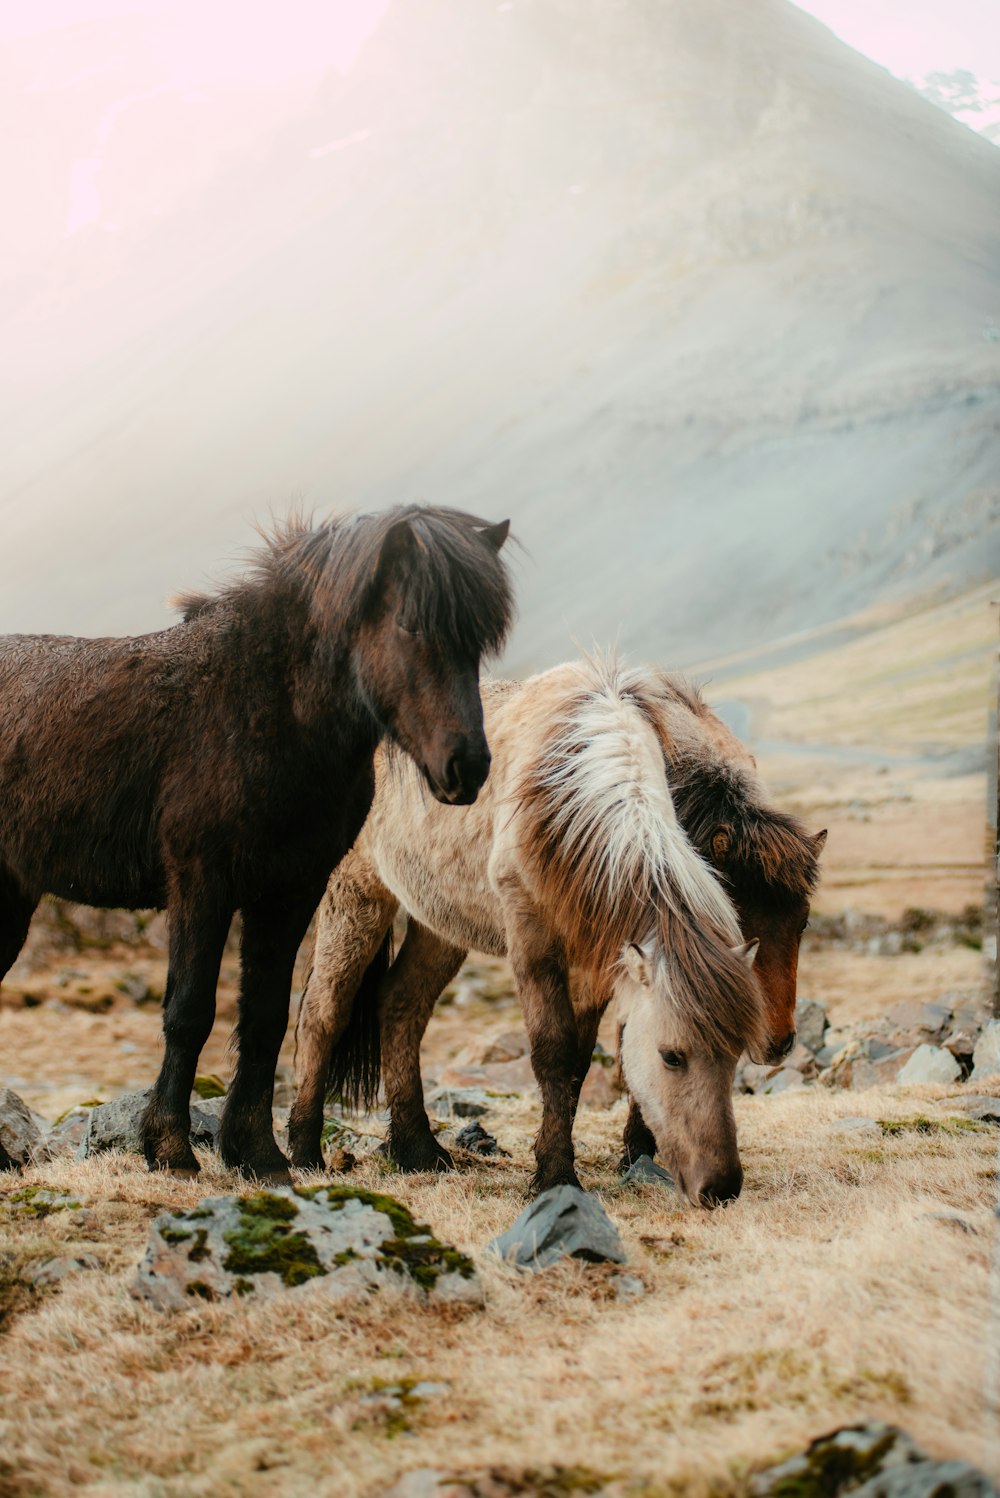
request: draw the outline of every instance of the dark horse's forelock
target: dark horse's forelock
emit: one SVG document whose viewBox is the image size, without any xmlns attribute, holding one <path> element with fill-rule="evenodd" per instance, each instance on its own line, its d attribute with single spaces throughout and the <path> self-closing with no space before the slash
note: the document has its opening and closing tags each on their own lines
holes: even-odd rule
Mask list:
<svg viewBox="0 0 1000 1498">
<path fill-rule="evenodd" d="M 760 804 L 759 789 L 744 769 L 710 758 L 689 764 L 673 764 L 669 770 L 671 792 L 678 817 L 696 847 L 710 858 L 713 836 L 722 827 L 729 834 L 725 860 L 725 877 L 746 898 L 759 898 L 777 906 L 794 906 L 809 898 L 818 883 L 819 869 L 816 845 L 797 818 Z"/>
<path fill-rule="evenodd" d="M 316 525 L 301 517 L 291 518 L 265 537 L 265 550 L 254 555 L 249 575 L 214 596 L 191 594 L 174 600 L 187 619 L 226 599 L 237 600 L 243 591 L 264 585 L 307 586 L 314 616 L 321 629 L 327 622 L 349 632 L 363 621 L 370 607 L 381 554 L 390 531 L 402 521 L 409 525 L 416 543 L 408 552 L 397 579 L 406 598 L 406 625 L 457 654 L 493 656 L 501 650 L 513 618 L 513 598 L 507 570 L 486 534 L 492 530 L 490 523 L 472 514 L 448 508 L 408 505 L 369 514 L 359 514 Z"/>
</svg>

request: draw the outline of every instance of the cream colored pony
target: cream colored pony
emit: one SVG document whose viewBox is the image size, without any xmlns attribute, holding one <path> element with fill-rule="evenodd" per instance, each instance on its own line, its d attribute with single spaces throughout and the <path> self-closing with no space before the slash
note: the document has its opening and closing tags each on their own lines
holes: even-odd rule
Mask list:
<svg viewBox="0 0 1000 1498">
<path fill-rule="evenodd" d="M 319 913 L 314 960 L 297 1027 L 297 1096 L 288 1127 L 294 1163 L 319 1166 L 323 1102 L 328 1087 L 342 1096 L 374 1096 L 381 1068 L 391 1115 L 390 1154 L 405 1169 L 432 1169 L 451 1162 L 433 1137 L 422 1102 L 419 1042 L 434 1002 L 471 948 L 511 957 L 544 1111 L 536 1146 L 536 1190 L 576 1181 L 571 1126 L 602 1012 L 616 996 L 625 1022 L 621 1056 L 626 1082 L 681 1190 L 695 1203 L 710 1205 L 736 1197 L 742 1182 L 731 1097 L 736 1060 L 744 1048 L 761 1055 L 765 1041 L 764 1005 L 751 969 L 756 942 L 744 945 L 734 908 L 708 864 L 696 852 L 676 819 L 656 724 L 665 702 L 664 678 L 611 661 L 572 662 L 519 684 L 485 684 L 482 695 L 493 760 L 490 776 L 475 805 L 441 812 L 402 757 L 382 757 L 374 806 L 355 847 L 334 874 Z M 388 968 L 390 926 L 399 906 L 409 914 L 407 935 L 396 961 Z"/>
</svg>

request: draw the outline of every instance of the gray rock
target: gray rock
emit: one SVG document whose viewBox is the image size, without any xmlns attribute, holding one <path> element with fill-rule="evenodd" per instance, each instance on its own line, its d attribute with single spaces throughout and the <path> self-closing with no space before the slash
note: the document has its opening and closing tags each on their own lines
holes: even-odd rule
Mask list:
<svg viewBox="0 0 1000 1498">
<path fill-rule="evenodd" d="M 94 1255 L 86 1254 L 72 1255 L 49 1257 L 27 1267 L 23 1272 L 24 1279 L 40 1288 L 55 1286 L 71 1273 L 97 1270 L 102 1267 L 101 1261 Z"/>
<path fill-rule="evenodd" d="M 622 1177 L 622 1183 L 663 1186 L 675 1190 L 675 1183 L 671 1174 L 652 1160 L 649 1155 L 639 1155 Z"/>
<path fill-rule="evenodd" d="M 490 1100 L 485 1090 L 473 1088 L 465 1089 L 438 1089 L 431 1097 L 434 1115 L 438 1120 L 446 1120 L 452 1117 L 467 1118 L 472 1119 L 484 1116 L 490 1110 Z"/>
<path fill-rule="evenodd" d="M 595 1262 L 626 1263 L 626 1255 L 617 1230 L 597 1198 L 575 1186 L 561 1185 L 543 1192 L 522 1212 L 511 1228 L 487 1245 L 503 1260 L 520 1268 L 535 1270 L 543 1268 L 564 1257 L 573 1257 Z"/>
<path fill-rule="evenodd" d="M 986 1024 L 973 1052 L 973 1068 L 969 1080 L 973 1082 L 1000 1075 L 1000 1020 L 993 1020 Z"/>
<path fill-rule="evenodd" d="M 802 1089 L 806 1084 L 805 1078 L 798 1069 L 786 1065 L 773 1070 L 763 1083 L 755 1089 L 757 1094 L 763 1096 L 771 1096 L 792 1090 Z"/>
<path fill-rule="evenodd" d="M 914 999 L 899 1001 L 891 1006 L 886 1013 L 886 1017 L 894 1027 L 910 1032 L 922 1038 L 936 1039 L 940 1037 L 951 1019 L 951 1007 L 947 1002 L 927 1003 Z"/>
<path fill-rule="evenodd" d="M 775 1498 L 793 1492 L 823 1493 L 829 1498 L 850 1494 L 852 1498 L 999 1498 L 995 1489 L 986 1477 L 964 1462 L 931 1462 L 904 1432 L 877 1421 L 867 1425 L 842 1428 L 813 1441 L 804 1453 L 753 1477 L 750 1486 L 751 1498 Z"/>
<path fill-rule="evenodd" d="M 795 1027 L 799 1041 L 814 1054 L 822 1048 L 828 1023 L 825 1005 L 818 1001 L 809 999 L 799 999 L 795 1009 Z"/>
<path fill-rule="evenodd" d="M 349 1186 L 284 1187 L 244 1197 L 226 1196 L 203 1200 L 196 1209 L 163 1214 L 154 1221 L 149 1244 L 132 1287 L 132 1295 L 163 1311 L 250 1295 L 317 1294 L 338 1298 L 368 1293 L 390 1282 L 438 1303 L 482 1306 L 484 1294 L 472 1260 L 436 1240 L 426 1226 L 416 1223 L 405 1206 L 393 1198 Z"/>
<path fill-rule="evenodd" d="M 897 1083 L 904 1085 L 932 1083 L 945 1084 L 958 1080 L 961 1076 L 961 1067 L 953 1055 L 944 1048 L 928 1044 L 920 1044 L 897 1074 Z"/>
<path fill-rule="evenodd" d="M 860 1488 L 853 1490 L 853 1498 L 997 1498 L 997 1490 L 985 1475 L 963 1461 L 938 1462 L 924 1461 L 914 1464 L 895 1468 L 873 1477 Z"/>
<path fill-rule="evenodd" d="M 949 1113 L 958 1114 L 974 1121 L 985 1122 L 1000 1125 L 1000 1097 L 973 1094 L 968 1096 L 950 1097 L 939 1101 L 939 1106 L 946 1108 Z"/>
<path fill-rule="evenodd" d="M 881 1134 L 880 1126 L 875 1119 L 861 1116 L 838 1119 L 831 1126 L 831 1132 L 851 1134 Z"/>
<path fill-rule="evenodd" d="M 140 1133 L 141 1121 L 150 1093 L 148 1089 L 141 1092 L 130 1093 L 92 1108 L 77 1151 L 77 1159 L 84 1159 L 113 1149 L 138 1154 L 142 1153 Z M 214 1147 L 219 1131 L 221 1113 L 225 1098 L 203 1100 L 191 1105 L 191 1145 Z"/>
<path fill-rule="evenodd" d="M 495 1137 L 486 1131 L 477 1120 L 472 1120 L 463 1126 L 455 1135 L 455 1143 L 457 1147 L 486 1156 L 501 1155 L 507 1153 L 501 1150 Z"/>
<path fill-rule="evenodd" d="M 906 1434 L 896 1428 L 880 1422 L 839 1428 L 811 1442 L 805 1452 L 756 1475 L 750 1482 L 751 1498 L 770 1498 L 796 1491 L 826 1493 L 830 1498 L 853 1489 L 876 1474 L 922 1460 L 923 1455 Z"/>
<path fill-rule="evenodd" d="M 646 1293 L 646 1286 L 639 1276 L 618 1274 L 613 1277 L 614 1292 L 618 1300 L 628 1301 L 640 1298 Z"/>
<path fill-rule="evenodd" d="M 19 1169 L 42 1157 L 43 1152 L 42 1137 L 31 1111 L 21 1097 L 8 1087 L 1 1087 L 0 1092 L 0 1170 Z"/>
<path fill-rule="evenodd" d="M 45 1144 L 50 1158 L 74 1152 L 79 1148 L 88 1125 L 91 1111 L 89 1107 L 79 1106 L 71 1109 L 49 1130 L 45 1138 Z"/>
</svg>

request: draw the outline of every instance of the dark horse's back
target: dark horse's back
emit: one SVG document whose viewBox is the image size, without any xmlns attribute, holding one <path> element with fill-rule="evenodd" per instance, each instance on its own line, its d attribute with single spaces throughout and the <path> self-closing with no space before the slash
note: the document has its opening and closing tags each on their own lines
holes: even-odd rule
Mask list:
<svg viewBox="0 0 1000 1498">
<path fill-rule="evenodd" d="M 47 892 L 87 904 L 137 907 L 163 904 L 164 880 L 156 849 L 156 827 L 161 785 L 189 684 L 177 669 L 171 631 L 131 639 L 83 639 L 53 636 L 0 636 L 0 865 L 32 896 Z"/>
</svg>

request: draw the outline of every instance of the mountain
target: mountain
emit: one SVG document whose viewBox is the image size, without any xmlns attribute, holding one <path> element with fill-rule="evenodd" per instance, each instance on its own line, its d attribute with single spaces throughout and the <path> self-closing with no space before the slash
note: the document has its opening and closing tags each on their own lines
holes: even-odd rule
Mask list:
<svg viewBox="0 0 1000 1498">
<path fill-rule="evenodd" d="M 246 521 L 300 500 L 322 512 L 422 497 L 512 519 L 525 550 L 518 564 L 522 619 L 508 659 L 516 670 L 552 662 L 581 642 L 620 640 L 634 653 L 682 664 L 824 624 L 880 598 L 959 587 L 1000 573 L 1000 153 L 780 0 L 396 0 L 352 73 L 331 78 L 306 113 L 241 155 L 166 218 L 107 243 L 81 235 L 5 293 L 0 509 L 0 629 L 136 632 L 164 622 L 163 596 L 210 573 L 249 538 Z"/>
</svg>

